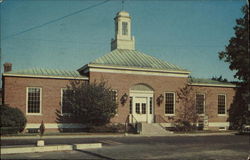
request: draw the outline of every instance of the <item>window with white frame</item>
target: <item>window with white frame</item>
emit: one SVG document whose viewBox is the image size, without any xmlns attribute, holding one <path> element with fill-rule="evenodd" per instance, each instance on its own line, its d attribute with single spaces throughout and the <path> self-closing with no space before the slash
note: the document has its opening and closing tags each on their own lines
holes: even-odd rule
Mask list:
<svg viewBox="0 0 250 160">
<path fill-rule="evenodd" d="M 172 92 L 168 92 L 166 93 L 165 94 L 165 114 L 174 114 L 175 102 L 175 94 Z"/>
<path fill-rule="evenodd" d="M 122 22 L 122 35 L 128 35 L 128 23 L 126 22 Z"/>
<path fill-rule="evenodd" d="M 226 95 L 218 95 L 218 114 L 226 114 Z"/>
<path fill-rule="evenodd" d="M 135 106 L 136 106 L 135 110 L 137 114 L 140 114 L 140 103 L 136 103 Z"/>
<path fill-rule="evenodd" d="M 71 113 L 70 110 L 69 104 L 70 106 L 68 99 L 70 97 L 66 97 L 71 95 L 70 94 L 69 90 L 66 89 L 68 88 L 62 88 L 61 91 L 61 114 L 69 114 Z"/>
<path fill-rule="evenodd" d="M 205 102 L 205 95 L 203 94 L 196 94 L 196 113 L 199 114 L 204 114 Z"/>
<path fill-rule="evenodd" d="M 40 114 L 41 112 L 41 88 L 35 87 L 28 87 L 27 90 L 27 113 L 30 114 Z"/>
</svg>

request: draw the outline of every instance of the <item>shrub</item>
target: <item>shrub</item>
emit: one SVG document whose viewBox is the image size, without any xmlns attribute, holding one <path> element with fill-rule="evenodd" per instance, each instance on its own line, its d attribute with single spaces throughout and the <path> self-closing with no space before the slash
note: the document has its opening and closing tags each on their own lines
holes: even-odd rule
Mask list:
<svg viewBox="0 0 250 160">
<path fill-rule="evenodd" d="M 186 132 L 193 131 L 197 129 L 195 125 L 193 125 L 188 121 L 181 120 L 177 120 L 175 123 L 175 131 Z"/>
<path fill-rule="evenodd" d="M 125 128 L 124 124 L 105 124 L 107 125 L 97 126 L 92 126 L 88 128 L 88 131 L 94 133 L 98 133 L 98 132 L 102 133 L 100 132 L 104 133 L 106 132 L 107 133 L 122 133 L 126 130 L 124 130 Z"/>
<path fill-rule="evenodd" d="M 70 84 L 67 88 L 65 96 L 65 106 L 67 106 L 70 113 L 83 124 L 97 126 L 102 126 L 109 123 L 110 119 L 114 117 L 116 113 L 117 105 L 115 98 L 116 95 L 112 89 L 108 87 L 107 86 L 106 82 L 101 82 L 99 83 L 95 82 L 91 83 L 79 82 L 75 80 L 72 80 Z"/>
<path fill-rule="evenodd" d="M 8 134 L 22 132 L 24 129 L 27 121 L 23 113 L 17 108 L 10 107 L 6 105 L 0 105 L 1 122 L 0 124 L 1 130 L 1 134 Z"/>
</svg>

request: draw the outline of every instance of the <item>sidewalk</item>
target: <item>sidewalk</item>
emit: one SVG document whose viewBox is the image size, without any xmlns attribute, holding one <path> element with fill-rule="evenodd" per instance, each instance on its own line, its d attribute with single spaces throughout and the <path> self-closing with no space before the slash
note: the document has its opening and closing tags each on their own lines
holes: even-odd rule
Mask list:
<svg viewBox="0 0 250 160">
<path fill-rule="evenodd" d="M 42 152 L 55 151 L 65 151 L 72 150 L 87 149 L 91 149 L 102 148 L 102 144 L 100 143 L 83 143 L 85 144 L 80 144 L 62 145 L 49 145 L 39 146 L 29 145 L 9 146 L 1 147 L 1 154 L 9 154 L 26 153 Z"/>
<path fill-rule="evenodd" d="M 67 138 L 95 138 L 114 137 L 143 137 L 156 136 L 160 136 L 158 135 L 147 135 L 120 133 L 48 133 L 43 136 L 43 139 L 48 139 Z M 238 132 L 234 131 L 228 131 L 224 132 L 222 131 L 220 132 L 204 132 L 198 133 L 200 132 L 192 133 L 171 133 L 163 136 L 169 137 L 167 136 L 209 136 L 228 135 L 234 135 Z M 1 136 L 1 140 L 6 140 L 25 139 L 40 139 L 40 137 L 37 133 L 37 135 L 33 135 L 23 134 L 24 135 L 19 134 L 21 135 Z"/>
</svg>

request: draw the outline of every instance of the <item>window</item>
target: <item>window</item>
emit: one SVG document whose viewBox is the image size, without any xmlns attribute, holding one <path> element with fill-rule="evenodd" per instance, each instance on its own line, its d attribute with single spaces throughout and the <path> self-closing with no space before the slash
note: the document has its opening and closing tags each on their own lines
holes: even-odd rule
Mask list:
<svg viewBox="0 0 250 160">
<path fill-rule="evenodd" d="M 111 90 L 112 101 L 113 100 L 115 102 L 117 102 L 117 91 L 115 90 Z"/>
<path fill-rule="evenodd" d="M 129 113 L 132 114 L 132 109 L 133 101 L 133 97 L 130 97 L 130 102 L 129 109 Z"/>
<path fill-rule="evenodd" d="M 41 112 L 41 88 L 32 87 L 28 87 L 30 88 L 27 88 L 27 113 L 32 114 L 40 114 Z"/>
<path fill-rule="evenodd" d="M 175 101 L 175 97 L 174 93 L 165 93 L 165 114 L 174 114 Z"/>
<path fill-rule="evenodd" d="M 67 114 L 71 113 L 70 111 L 69 104 L 70 106 L 68 99 L 67 101 L 67 96 L 71 95 L 70 94 L 69 92 L 66 88 L 62 88 L 64 89 L 61 89 L 61 113 L 63 114 Z"/>
<path fill-rule="evenodd" d="M 140 103 L 136 103 L 136 113 L 139 114 L 140 114 Z"/>
<path fill-rule="evenodd" d="M 128 35 L 128 23 L 126 22 L 122 22 L 122 35 Z"/>
<path fill-rule="evenodd" d="M 197 114 L 204 114 L 205 100 L 205 95 L 203 94 L 196 94 L 196 110 Z"/>
<path fill-rule="evenodd" d="M 226 110 L 226 96 L 224 95 L 218 95 L 218 114 L 225 114 L 226 113 L 225 108 Z"/>
<path fill-rule="evenodd" d="M 146 114 L 146 103 L 141 103 L 142 110 L 142 114 Z"/>
<path fill-rule="evenodd" d="M 152 113 L 152 106 L 153 108 L 152 103 L 152 97 L 150 97 L 150 102 L 149 103 L 150 109 L 149 107 L 150 111 L 149 111 L 151 115 Z"/>
</svg>

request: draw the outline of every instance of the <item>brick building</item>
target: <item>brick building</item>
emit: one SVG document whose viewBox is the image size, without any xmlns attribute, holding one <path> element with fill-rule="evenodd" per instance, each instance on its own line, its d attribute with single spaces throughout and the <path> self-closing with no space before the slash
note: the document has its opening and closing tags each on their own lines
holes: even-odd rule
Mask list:
<svg viewBox="0 0 250 160">
<path fill-rule="evenodd" d="M 200 121 L 206 129 L 226 129 L 229 127 L 228 116 L 228 110 L 233 100 L 236 86 L 230 83 L 219 82 L 207 79 L 201 79 L 189 78 L 190 71 L 138 51 L 135 48 L 135 39 L 131 34 L 131 18 L 127 12 L 122 11 L 117 13 L 115 19 L 115 37 L 111 43 L 111 52 L 85 65 L 76 71 L 68 71 L 36 68 L 32 69 L 12 71 L 9 63 L 4 64 L 5 72 L 3 75 L 3 103 L 11 106 L 20 108 L 24 113 L 28 121 L 25 128 L 38 128 L 43 120 L 47 129 L 72 128 L 80 128 L 85 126 L 79 123 L 72 123 L 65 113 L 66 109 L 62 106 L 65 87 L 70 81 L 75 79 L 88 82 L 99 81 L 104 79 L 116 93 L 118 105 L 118 114 L 110 121 L 113 123 L 125 123 L 128 117 L 130 122 L 159 123 L 165 126 L 172 126 L 174 120 L 178 119 L 178 115 L 182 110 L 183 102 L 178 98 L 177 94 L 181 88 L 188 86 L 192 87 L 193 92 L 195 99 L 195 105 Z M 126 100 L 124 104 L 120 103 L 121 98 Z"/>
</svg>

